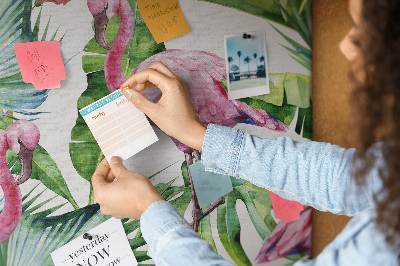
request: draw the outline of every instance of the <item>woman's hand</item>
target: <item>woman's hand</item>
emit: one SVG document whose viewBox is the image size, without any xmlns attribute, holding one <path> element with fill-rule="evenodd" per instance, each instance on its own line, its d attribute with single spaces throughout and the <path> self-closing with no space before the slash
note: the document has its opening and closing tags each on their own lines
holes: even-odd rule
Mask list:
<svg viewBox="0 0 400 266">
<path fill-rule="evenodd" d="M 156 190 L 147 177 L 133 172 L 127 169 L 122 163 L 119 157 L 112 157 L 109 165 L 106 159 L 101 162 L 92 176 L 92 182 L 95 201 L 100 205 L 100 209 L 103 214 L 112 216 L 119 219 L 124 218 L 139 219 L 145 210 L 154 202 L 160 200 L 164 200 L 160 193 Z M 113 181 L 116 177 L 117 181 Z"/>
<path fill-rule="evenodd" d="M 121 91 L 136 107 L 147 115 L 156 125 L 168 135 L 174 138 L 188 146 L 201 151 L 206 131 L 206 129 L 199 120 L 191 102 L 186 84 L 161 62 L 157 62 L 144 71 L 134 74 L 123 83 L 121 87 Z M 146 99 L 140 92 L 145 89 L 152 87 L 157 87 L 161 90 L 162 96 L 158 103 L 153 103 Z M 136 85 L 135 90 L 130 88 Z"/>
</svg>

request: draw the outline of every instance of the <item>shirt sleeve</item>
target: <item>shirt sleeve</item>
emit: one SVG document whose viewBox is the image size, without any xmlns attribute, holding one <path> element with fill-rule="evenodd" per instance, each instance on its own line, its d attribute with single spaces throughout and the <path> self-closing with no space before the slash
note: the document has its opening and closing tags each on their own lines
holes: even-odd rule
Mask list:
<svg viewBox="0 0 400 266">
<path fill-rule="evenodd" d="M 203 144 L 202 162 L 209 171 L 232 176 L 246 180 L 258 186 L 269 190 L 286 199 L 299 202 L 322 211 L 328 211 L 338 214 L 352 216 L 375 206 L 373 195 L 382 187 L 377 168 L 373 169 L 362 186 L 357 185 L 351 175 L 352 171 L 352 159 L 355 149 L 345 149 L 333 144 L 314 142 L 297 142 L 287 137 L 281 137 L 273 139 L 256 137 L 236 129 L 209 124 Z"/>
<path fill-rule="evenodd" d="M 225 260 L 219 255 L 214 250 L 210 244 L 202 239 L 190 226 L 184 218 L 180 214 L 173 205 L 165 201 L 156 201 L 150 205 L 142 215 L 140 220 L 142 233 L 144 238 L 149 246 L 148 255 L 154 259 L 157 265 L 213 265 L 232 266 L 233 264 Z"/>
</svg>

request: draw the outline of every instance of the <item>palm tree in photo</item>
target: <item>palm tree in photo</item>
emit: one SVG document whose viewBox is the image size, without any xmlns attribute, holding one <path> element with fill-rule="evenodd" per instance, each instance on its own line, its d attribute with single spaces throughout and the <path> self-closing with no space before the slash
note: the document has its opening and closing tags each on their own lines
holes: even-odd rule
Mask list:
<svg viewBox="0 0 400 266">
<path fill-rule="evenodd" d="M 264 71 L 266 71 L 265 64 L 265 60 L 264 56 L 262 56 L 259 58 L 260 62 L 260 63 L 264 62 Z"/>
<path fill-rule="evenodd" d="M 241 51 L 239 51 L 237 52 L 239 59 L 239 80 L 240 78 L 240 58 L 242 54 Z"/>
<path fill-rule="evenodd" d="M 233 72 L 238 72 L 239 70 L 239 69 L 238 65 L 234 64 L 230 66 L 232 67 L 229 69 Z"/>
<path fill-rule="evenodd" d="M 255 70 L 257 73 L 258 68 L 257 61 L 257 53 L 254 53 L 253 56 L 255 59 L 255 63 L 256 67 Z"/>
<path fill-rule="evenodd" d="M 250 77 L 250 72 L 249 65 L 251 61 L 251 58 L 248 56 L 247 55 L 244 59 L 244 61 L 248 66 L 248 77 Z"/>
<path fill-rule="evenodd" d="M 229 70 L 230 73 L 231 66 L 231 62 L 235 61 L 234 60 L 230 55 L 228 58 Z"/>
</svg>

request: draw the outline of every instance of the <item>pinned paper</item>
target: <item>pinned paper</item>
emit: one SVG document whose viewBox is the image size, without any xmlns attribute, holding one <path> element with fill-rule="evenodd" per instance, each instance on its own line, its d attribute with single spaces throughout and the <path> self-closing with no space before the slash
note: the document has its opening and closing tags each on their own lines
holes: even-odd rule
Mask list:
<svg viewBox="0 0 400 266">
<path fill-rule="evenodd" d="M 118 90 L 80 110 L 79 111 L 92 133 L 108 162 L 112 156 L 117 156 L 124 160 L 132 156 L 158 140 L 158 138 L 147 119 L 144 113 L 138 109 L 124 96 L 120 90 Z"/>
<path fill-rule="evenodd" d="M 169 40 L 187 33 L 191 31 L 187 23 L 183 14 L 180 6 L 178 0 L 136 0 L 141 14 L 146 24 L 153 36 L 156 42 L 159 43 Z"/>
<path fill-rule="evenodd" d="M 190 172 L 192 177 L 193 183 L 198 201 L 200 208 L 203 208 L 217 199 L 227 194 L 233 190 L 232 184 L 231 180 L 229 176 L 219 174 L 205 171 L 205 166 L 199 161 L 189 166 Z"/>
<path fill-rule="evenodd" d="M 17 43 L 14 47 L 16 55 L 24 82 L 33 84 L 36 90 L 40 90 L 58 88 L 61 86 L 59 81 L 66 79 L 66 74 L 60 51 L 60 41 L 38 41 L 40 42 Z"/>
<path fill-rule="evenodd" d="M 285 223 L 289 223 L 296 220 L 300 218 L 300 213 L 304 210 L 304 206 L 301 203 L 284 199 L 274 193 L 270 192 L 270 197 L 274 212 L 276 218 L 282 219 Z"/>
<path fill-rule="evenodd" d="M 89 231 L 85 233 L 85 236 L 89 236 L 89 238 L 82 235 L 79 236 L 75 239 L 51 253 L 51 256 L 55 266 L 80 266 L 94 265 L 98 266 L 113 265 L 138 265 L 128 241 L 121 220 L 111 218 Z"/>
</svg>

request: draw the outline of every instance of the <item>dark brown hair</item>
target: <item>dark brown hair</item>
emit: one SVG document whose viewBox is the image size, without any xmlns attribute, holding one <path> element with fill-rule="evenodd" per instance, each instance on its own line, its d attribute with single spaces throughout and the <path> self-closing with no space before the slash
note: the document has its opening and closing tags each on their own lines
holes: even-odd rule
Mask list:
<svg viewBox="0 0 400 266">
<path fill-rule="evenodd" d="M 355 41 L 361 52 L 362 62 L 358 65 L 354 64 L 350 75 L 354 88 L 350 102 L 352 106 L 355 120 L 354 126 L 356 138 L 358 140 L 355 161 L 362 164 L 355 164 L 354 175 L 357 182 L 361 184 L 376 162 L 377 157 L 366 151 L 377 141 L 382 141 L 382 157 L 385 165 L 378 170 L 383 186 L 382 190 L 374 197 L 377 213 L 376 222 L 378 227 L 385 236 L 387 243 L 396 250 L 400 250 L 400 0 L 362 0 L 362 14 L 360 26 L 360 34 Z M 362 71 L 362 77 L 358 74 Z"/>
</svg>

